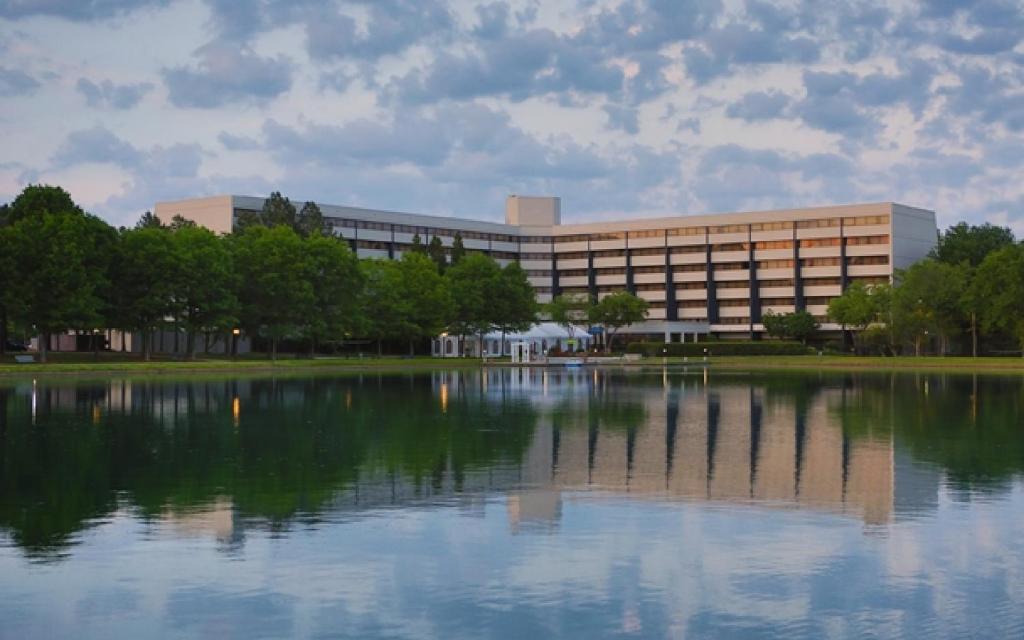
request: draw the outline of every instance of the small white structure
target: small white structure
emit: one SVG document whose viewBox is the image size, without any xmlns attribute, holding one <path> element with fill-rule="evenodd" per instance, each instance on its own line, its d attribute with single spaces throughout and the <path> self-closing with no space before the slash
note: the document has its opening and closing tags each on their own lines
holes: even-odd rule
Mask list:
<svg viewBox="0 0 1024 640">
<path fill-rule="evenodd" d="M 443 334 L 432 341 L 432 355 L 439 357 L 493 357 L 512 356 L 515 362 L 528 362 L 543 358 L 551 348 L 556 347 L 561 351 L 587 350 L 590 346 L 592 338 L 585 327 L 575 325 L 572 335 L 561 325 L 551 322 L 540 322 L 524 332 L 503 334 L 499 332 L 492 332 L 484 335 L 482 341 L 479 335 L 467 335 L 462 337 L 455 335 Z"/>
</svg>

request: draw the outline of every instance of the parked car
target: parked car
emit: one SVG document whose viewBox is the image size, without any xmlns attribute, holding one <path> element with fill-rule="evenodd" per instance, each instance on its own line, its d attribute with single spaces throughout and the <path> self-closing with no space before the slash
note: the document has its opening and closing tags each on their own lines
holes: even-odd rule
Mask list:
<svg viewBox="0 0 1024 640">
<path fill-rule="evenodd" d="M 27 351 L 28 348 L 26 344 L 20 341 L 8 339 L 5 345 L 5 350 L 9 352 L 20 352 Z"/>
</svg>

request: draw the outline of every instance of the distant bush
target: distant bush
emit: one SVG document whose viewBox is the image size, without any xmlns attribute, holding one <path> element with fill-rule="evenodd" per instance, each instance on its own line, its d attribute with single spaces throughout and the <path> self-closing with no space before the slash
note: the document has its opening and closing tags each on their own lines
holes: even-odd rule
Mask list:
<svg viewBox="0 0 1024 640">
<path fill-rule="evenodd" d="M 810 348 L 797 342 L 783 341 L 716 341 L 714 342 L 680 343 L 643 342 L 630 343 L 627 348 L 627 353 L 637 353 L 651 357 L 666 355 L 671 356 L 703 356 L 706 348 L 710 356 L 753 355 L 775 356 L 790 355 L 805 355 L 814 352 Z"/>
</svg>

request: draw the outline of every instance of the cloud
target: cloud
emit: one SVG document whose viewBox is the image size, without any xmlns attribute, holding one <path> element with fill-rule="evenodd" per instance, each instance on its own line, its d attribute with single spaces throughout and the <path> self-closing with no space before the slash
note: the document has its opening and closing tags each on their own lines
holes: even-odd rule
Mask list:
<svg viewBox="0 0 1024 640">
<path fill-rule="evenodd" d="M 636 109 L 613 104 L 609 104 L 602 107 L 608 117 L 608 126 L 612 129 L 618 129 L 630 134 L 637 134 L 639 130 L 638 113 Z"/>
<path fill-rule="evenodd" d="M 255 150 L 261 148 L 259 141 L 249 137 L 230 134 L 226 132 L 221 132 L 218 136 L 218 140 L 224 148 L 230 151 L 240 151 Z"/>
<path fill-rule="evenodd" d="M 358 29 L 355 18 L 332 5 L 325 5 L 310 13 L 305 22 L 308 52 L 312 58 L 322 60 L 347 57 L 368 59 L 398 53 L 423 40 L 441 38 L 453 28 L 454 20 L 447 3 L 434 0 L 380 0 L 364 5 L 369 15 L 364 29 Z"/>
<path fill-rule="evenodd" d="M 741 99 L 728 105 L 725 113 L 730 117 L 753 121 L 777 118 L 782 115 L 791 102 L 789 97 L 780 92 L 774 91 L 770 92 L 751 92 L 743 95 Z"/>
<path fill-rule="evenodd" d="M 290 90 L 292 83 L 293 66 L 290 60 L 283 56 L 262 58 L 247 48 L 238 48 L 229 43 L 211 43 L 196 51 L 200 62 L 194 67 L 176 67 L 163 69 L 162 74 L 172 104 L 178 107 L 202 108 L 209 109 L 235 103 L 265 103 Z"/>
<path fill-rule="evenodd" d="M 52 16 L 74 21 L 85 21 L 109 18 L 129 13 L 147 7 L 159 7 L 168 5 L 171 0 L 0 0 L 0 18 L 17 19 L 35 16 Z"/>
<path fill-rule="evenodd" d="M 0 93 L 6 96 L 18 96 L 30 94 L 36 90 L 40 85 L 38 80 L 26 73 L 20 70 L 0 67 Z"/>
<path fill-rule="evenodd" d="M 141 83 L 117 85 L 109 80 L 104 80 L 97 84 L 86 78 L 80 78 L 75 87 L 85 98 L 89 106 L 99 108 L 128 109 L 136 106 L 146 94 L 154 88 L 151 83 Z"/>
</svg>

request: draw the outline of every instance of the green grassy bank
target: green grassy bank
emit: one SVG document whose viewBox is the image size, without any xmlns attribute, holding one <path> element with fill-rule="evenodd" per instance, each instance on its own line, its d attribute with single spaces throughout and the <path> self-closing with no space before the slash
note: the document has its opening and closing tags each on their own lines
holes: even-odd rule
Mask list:
<svg viewBox="0 0 1024 640">
<path fill-rule="evenodd" d="M 48 363 L 16 364 L 12 354 L 0 358 L 0 377 L 34 376 L 56 374 L 100 374 L 111 373 L 148 374 L 231 373 L 286 372 L 348 370 L 381 370 L 404 371 L 436 368 L 473 367 L 481 366 L 477 359 L 446 359 L 427 357 L 390 357 L 376 358 L 337 357 L 297 358 L 286 354 L 274 362 L 264 357 L 248 357 L 236 359 L 218 358 L 198 358 L 194 361 L 184 360 L 154 359 L 148 362 L 118 354 L 101 354 L 98 359 L 89 354 L 51 354 Z"/>
</svg>

